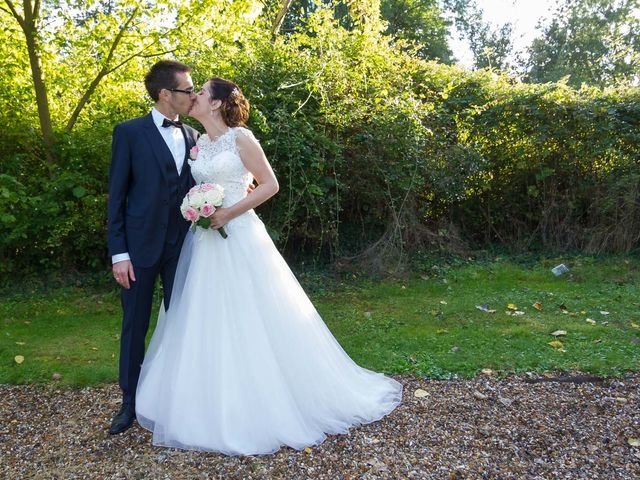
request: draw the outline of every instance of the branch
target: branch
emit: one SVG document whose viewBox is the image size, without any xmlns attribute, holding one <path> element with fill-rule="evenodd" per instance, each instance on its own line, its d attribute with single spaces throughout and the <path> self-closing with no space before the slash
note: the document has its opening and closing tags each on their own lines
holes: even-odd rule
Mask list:
<svg viewBox="0 0 640 480">
<path fill-rule="evenodd" d="M 271 34 L 271 40 L 275 41 L 278 32 L 291 5 L 293 0 L 283 0 L 282 5 L 272 25 Z"/>
<path fill-rule="evenodd" d="M 130 16 L 120 30 L 116 36 L 110 48 L 104 64 L 103 71 L 109 63 L 113 57 L 114 53 L 124 34 L 126 30 L 137 14 L 138 14 L 140 7 L 136 7 Z"/>
<path fill-rule="evenodd" d="M 78 103 L 65 127 L 65 132 L 70 132 L 77 120 L 81 111 L 84 107 L 102 79 L 113 70 L 109 70 L 108 66 L 112 58 L 117 47 L 122 39 L 126 30 L 140 10 L 137 6 L 123 25 L 114 39 L 109 49 L 109 51 L 102 67 L 87 89 Z"/>
<path fill-rule="evenodd" d="M 107 71 L 106 74 L 111 73 L 127 63 L 133 59 L 137 57 L 142 58 L 151 58 L 171 53 L 173 53 L 178 50 L 177 48 L 170 50 L 143 55 L 141 54 L 148 48 L 153 45 L 152 43 L 138 52 L 128 57 L 117 65 Z"/>
<path fill-rule="evenodd" d="M 33 7 L 32 16 L 34 23 L 38 20 L 40 12 L 40 0 L 35 0 Z"/>
<path fill-rule="evenodd" d="M 11 0 L 5 0 L 5 2 L 9 8 L 10 12 L 24 30 L 25 26 L 25 19 L 19 15 L 19 14 L 15 8 Z"/>
<path fill-rule="evenodd" d="M 79 117 L 80 113 L 103 78 L 137 57 L 150 58 L 159 56 L 175 52 L 177 49 L 159 52 L 144 55 L 142 54 L 156 43 L 152 42 L 148 44 L 113 67 L 109 68 L 109 64 L 112 60 L 116 50 L 124 34 L 131 23 L 138 14 L 140 7 L 136 7 L 118 33 L 114 39 L 102 67 L 88 87 L 74 110 L 65 127 L 65 132 L 70 132 L 73 128 Z M 169 33 L 182 27 L 190 18 L 189 16 L 183 23 L 164 33 L 166 37 Z"/>
</svg>

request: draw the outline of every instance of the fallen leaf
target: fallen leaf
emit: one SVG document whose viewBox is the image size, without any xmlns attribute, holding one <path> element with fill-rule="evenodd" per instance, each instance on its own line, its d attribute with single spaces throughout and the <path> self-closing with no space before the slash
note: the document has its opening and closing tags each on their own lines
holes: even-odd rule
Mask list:
<svg viewBox="0 0 640 480">
<path fill-rule="evenodd" d="M 368 311 L 365 311 L 367 312 L 363 312 L 365 313 L 363 314 L 365 318 L 370 319 L 372 315 L 372 313 Z"/>
<path fill-rule="evenodd" d="M 551 335 L 555 337 L 564 336 L 568 335 L 566 334 L 568 333 L 564 330 L 557 330 L 551 333 Z"/>
<path fill-rule="evenodd" d="M 448 330 L 446 329 L 440 329 L 436 331 L 436 334 L 444 334 L 448 333 Z"/>
<path fill-rule="evenodd" d="M 533 305 L 533 307 L 537 310 L 542 310 L 542 303 L 538 302 L 535 302 Z"/>
<path fill-rule="evenodd" d="M 632 328 L 640 329 L 640 325 L 636 323 L 632 322 L 630 324 Z"/>
<path fill-rule="evenodd" d="M 592 319 L 588 318 L 587 317 L 586 322 L 592 325 L 596 325 L 596 321 Z"/>
<path fill-rule="evenodd" d="M 412 355 L 408 357 L 408 360 L 413 364 L 417 363 L 417 359 L 415 355 Z"/>
<path fill-rule="evenodd" d="M 615 400 L 620 403 L 627 403 L 628 401 L 628 399 L 624 397 L 616 397 L 616 399 Z"/>
<path fill-rule="evenodd" d="M 486 375 L 491 375 L 493 374 L 493 370 L 488 368 L 484 368 L 486 369 L 482 369 L 481 372 Z"/>
<path fill-rule="evenodd" d="M 312 453 L 312 449 L 310 447 L 306 447 L 305 446 L 304 451 L 306 454 L 310 454 Z"/>
<path fill-rule="evenodd" d="M 509 398 L 503 397 L 499 397 L 499 402 L 508 407 L 513 403 L 513 400 Z"/>
<path fill-rule="evenodd" d="M 513 310 L 513 311 L 517 310 L 517 306 L 515 304 L 511 303 L 510 302 L 507 306 L 508 311 L 509 310 Z"/>
<path fill-rule="evenodd" d="M 602 342 L 602 339 L 597 339 L 593 340 L 593 343 L 598 344 Z"/>
<path fill-rule="evenodd" d="M 452 347 L 450 351 L 453 353 L 456 353 L 461 349 L 457 346 L 453 346 L 455 347 Z"/>
<path fill-rule="evenodd" d="M 61 380 L 62 376 L 61 374 L 56 372 L 52 374 L 52 379 L 55 381 Z"/>
<path fill-rule="evenodd" d="M 640 447 L 640 439 L 636 438 L 628 438 L 628 444 L 631 446 L 636 447 Z"/>
<path fill-rule="evenodd" d="M 447 302 L 443 300 L 442 301 L 441 299 L 440 304 L 445 305 L 447 305 Z"/>
<path fill-rule="evenodd" d="M 600 311 L 600 314 L 605 315 L 609 315 L 610 312 L 606 311 Z"/>
<path fill-rule="evenodd" d="M 414 397 L 417 398 L 423 398 L 429 396 L 429 393 L 426 391 L 422 389 L 416 389 L 414 392 Z"/>
<path fill-rule="evenodd" d="M 563 347 L 564 347 L 564 345 L 561 341 L 557 340 L 552 340 L 554 341 L 548 342 L 548 346 L 549 345 L 554 348 L 559 349 Z"/>
<path fill-rule="evenodd" d="M 19 365 L 23 363 L 24 361 L 24 356 L 20 355 L 16 355 L 14 358 L 15 363 Z"/>
<path fill-rule="evenodd" d="M 26 342 L 16 341 L 16 343 L 15 341 L 16 345 L 22 346 L 26 345 Z"/>
</svg>

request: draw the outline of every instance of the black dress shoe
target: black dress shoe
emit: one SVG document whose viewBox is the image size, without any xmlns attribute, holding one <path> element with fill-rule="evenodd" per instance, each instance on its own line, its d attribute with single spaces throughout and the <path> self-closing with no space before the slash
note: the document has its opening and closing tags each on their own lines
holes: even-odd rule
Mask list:
<svg viewBox="0 0 640 480">
<path fill-rule="evenodd" d="M 135 418 L 135 408 L 130 405 L 123 405 L 118 413 L 113 418 L 109 432 L 112 435 L 121 433 L 125 431 L 131 427 Z"/>
</svg>

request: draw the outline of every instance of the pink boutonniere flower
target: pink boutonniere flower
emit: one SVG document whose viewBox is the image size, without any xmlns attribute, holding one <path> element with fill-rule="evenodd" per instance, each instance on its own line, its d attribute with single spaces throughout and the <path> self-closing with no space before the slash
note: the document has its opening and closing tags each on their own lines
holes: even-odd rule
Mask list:
<svg viewBox="0 0 640 480">
<path fill-rule="evenodd" d="M 190 153 L 189 155 L 192 160 L 196 160 L 199 152 L 199 149 L 197 145 L 195 145 L 190 149 Z"/>
</svg>

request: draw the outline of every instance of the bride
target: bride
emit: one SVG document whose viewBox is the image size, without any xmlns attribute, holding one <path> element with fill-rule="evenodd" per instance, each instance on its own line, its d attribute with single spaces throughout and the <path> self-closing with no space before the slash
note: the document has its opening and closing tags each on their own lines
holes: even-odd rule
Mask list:
<svg viewBox="0 0 640 480">
<path fill-rule="evenodd" d="M 189 114 L 202 123 L 207 132 L 198 141 L 199 151 L 196 160 L 189 162 L 195 182 L 212 182 L 224 186 L 224 203 L 212 216 L 212 229 L 198 228 L 187 236 L 180 256 L 169 311 L 160 308 L 158 323 L 142 366 L 136 397 L 136 413 L 139 424 L 153 432 L 154 445 L 245 455 L 273 453 L 284 445 L 299 449 L 322 442 L 328 434 L 345 433 L 352 426 L 376 421 L 392 411 L 401 401 L 402 386 L 394 380 L 360 367 L 351 360 L 329 331 L 276 248 L 253 209 L 278 192 L 278 183 L 261 147 L 251 132 L 242 126 L 248 118 L 249 104 L 236 84 L 219 78 L 211 78 L 198 94 Z M 255 178 L 259 186 L 248 196 L 247 187 Z M 229 236 L 225 239 L 215 229 L 223 226 Z"/>
</svg>

